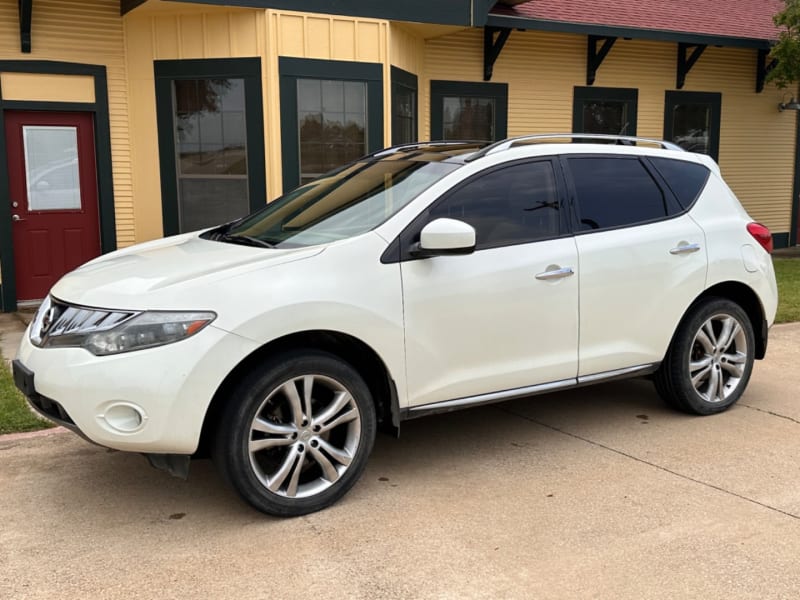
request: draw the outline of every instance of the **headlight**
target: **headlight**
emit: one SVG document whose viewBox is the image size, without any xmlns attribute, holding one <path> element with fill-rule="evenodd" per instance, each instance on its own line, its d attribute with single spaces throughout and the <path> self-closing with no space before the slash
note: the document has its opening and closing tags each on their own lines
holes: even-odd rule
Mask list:
<svg viewBox="0 0 800 600">
<path fill-rule="evenodd" d="M 32 342 L 43 347 L 81 347 L 98 356 L 115 354 L 165 345 L 191 337 L 203 329 L 217 317 L 214 312 L 177 312 L 167 311 L 123 312 L 67 306 L 60 314 L 53 315 L 53 321 L 38 329 L 35 319 L 31 333 Z"/>
</svg>

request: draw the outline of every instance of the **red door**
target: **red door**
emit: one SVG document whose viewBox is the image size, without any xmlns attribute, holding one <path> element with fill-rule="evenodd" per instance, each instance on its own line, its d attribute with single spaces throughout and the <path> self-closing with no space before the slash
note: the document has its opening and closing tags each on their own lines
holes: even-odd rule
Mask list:
<svg viewBox="0 0 800 600">
<path fill-rule="evenodd" d="M 11 205 L 16 292 L 19 301 L 42 299 L 61 276 L 100 254 L 99 218 L 95 156 L 93 117 L 91 113 L 64 113 L 7 111 L 5 118 L 5 129 Z"/>
</svg>

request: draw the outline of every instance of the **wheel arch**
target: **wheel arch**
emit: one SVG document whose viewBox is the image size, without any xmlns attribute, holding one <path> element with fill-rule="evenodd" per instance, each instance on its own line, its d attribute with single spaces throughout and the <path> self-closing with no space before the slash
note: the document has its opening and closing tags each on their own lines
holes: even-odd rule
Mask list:
<svg viewBox="0 0 800 600">
<path fill-rule="evenodd" d="M 766 353 L 768 337 L 764 308 L 757 294 L 752 288 L 741 282 L 735 281 L 726 281 L 711 286 L 696 298 L 685 314 L 684 318 L 697 303 L 712 297 L 728 299 L 741 306 L 748 316 L 751 322 L 755 338 L 755 359 L 763 359 Z"/>
<path fill-rule="evenodd" d="M 385 363 L 373 348 L 361 340 L 351 335 L 336 331 L 326 330 L 309 330 L 290 334 L 275 339 L 263 345 L 244 358 L 230 372 L 218 387 L 206 411 L 201 432 L 200 440 L 196 457 L 206 457 L 212 446 L 217 424 L 231 392 L 242 376 L 256 368 L 267 358 L 286 351 L 302 349 L 317 350 L 328 352 L 349 363 L 364 379 L 373 397 L 375 403 L 379 430 L 398 436 L 400 413 L 398 395 L 394 381 Z"/>
</svg>

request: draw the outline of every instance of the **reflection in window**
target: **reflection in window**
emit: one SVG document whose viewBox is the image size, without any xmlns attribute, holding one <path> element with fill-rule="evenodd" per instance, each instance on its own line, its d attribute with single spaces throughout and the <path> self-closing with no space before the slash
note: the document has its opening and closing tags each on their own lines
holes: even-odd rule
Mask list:
<svg viewBox="0 0 800 600">
<path fill-rule="evenodd" d="M 367 86 L 365 82 L 307 79 L 297 79 L 298 121 L 300 148 L 300 183 L 306 183 L 333 169 L 357 159 L 366 154 L 366 118 Z"/>
<path fill-rule="evenodd" d="M 669 139 L 689 151 L 710 154 L 709 139 L 709 130 L 711 118 L 711 106 L 705 103 L 699 104 L 675 104 L 672 109 L 672 130 L 669 135 Z"/>
<path fill-rule="evenodd" d="M 393 87 L 392 104 L 393 108 L 392 141 L 393 145 L 407 144 L 412 143 L 417 141 L 416 113 L 417 91 L 402 85 L 394 84 Z"/>
<path fill-rule="evenodd" d="M 180 231 L 190 231 L 214 225 L 240 217 L 248 212 L 247 159 L 244 81 L 240 79 L 192 79 L 174 81 L 174 103 L 175 109 Z"/>
<path fill-rule="evenodd" d="M 72 210 L 81 208 L 80 184 L 79 177 L 77 128 L 70 126 L 23 126 L 23 133 L 28 202 L 29 211 L 52 210 Z"/>
<path fill-rule="evenodd" d="M 630 134 L 627 103 L 623 101 L 585 101 L 583 105 L 583 133 L 623 135 Z"/>
<path fill-rule="evenodd" d="M 443 140 L 450 140 L 491 141 L 495 140 L 495 99 L 491 98 L 471 97 L 443 97 Z"/>
</svg>

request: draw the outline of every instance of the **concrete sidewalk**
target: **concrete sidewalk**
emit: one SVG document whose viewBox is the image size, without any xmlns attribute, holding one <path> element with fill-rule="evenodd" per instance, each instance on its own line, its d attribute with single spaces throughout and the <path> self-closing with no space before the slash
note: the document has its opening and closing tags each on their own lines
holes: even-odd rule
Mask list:
<svg viewBox="0 0 800 600">
<path fill-rule="evenodd" d="M 96 448 L 68 432 L 30 439 L 0 438 L 0 598 L 475 598 L 726 598 L 799 598 L 800 586 L 800 324 L 773 327 L 767 361 L 758 362 L 748 391 L 735 408 L 714 417 L 691 417 L 664 408 L 647 380 L 624 381 L 407 422 L 400 441 L 380 436 L 364 477 L 341 503 L 321 513 L 289 520 L 270 519 L 246 507 L 223 485 L 208 461 L 196 461 L 186 482 L 149 468 L 143 457 Z"/>
<path fill-rule="evenodd" d="M 4 313 L 0 312 L 0 355 L 9 363 L 15 356 L 22 336 L 27 326 L 25 320 L 17 313 Z"/>
</svg>

